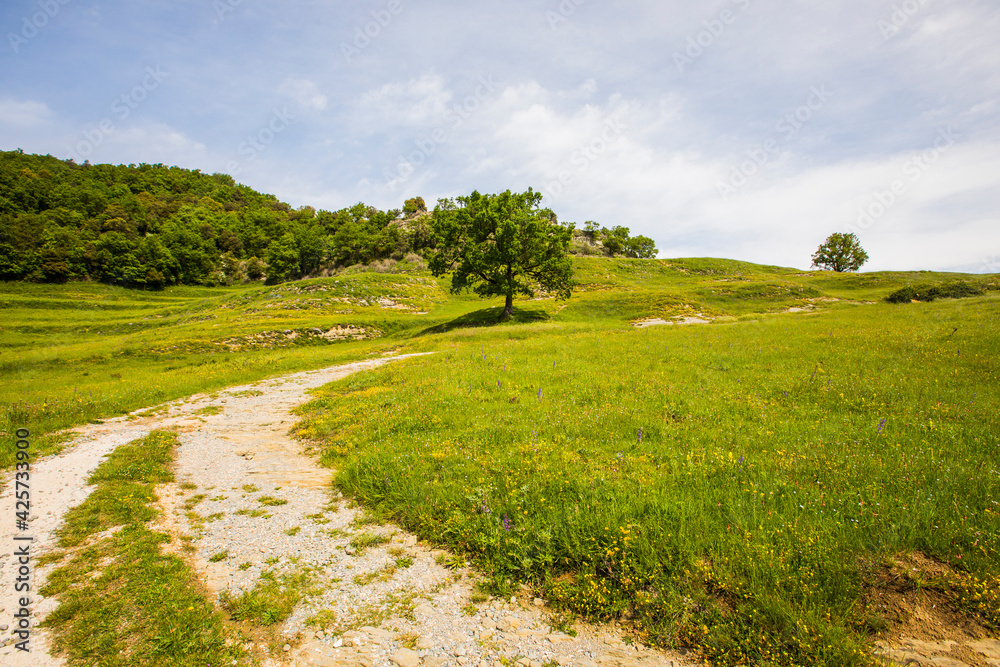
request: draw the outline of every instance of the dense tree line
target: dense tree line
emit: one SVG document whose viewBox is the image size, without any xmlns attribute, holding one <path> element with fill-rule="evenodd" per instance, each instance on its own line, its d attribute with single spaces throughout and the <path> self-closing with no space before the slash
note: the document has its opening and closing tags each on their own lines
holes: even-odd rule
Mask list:
<svg viewBox="0 0 1000 667">
<path fill-rule="evenodd" d="M 61 282 L 80 278 L 125 286 L 157 289 L 174 284 L 224 284 L 265 278 L 273 282 L 295 279 L 343 266 L 403 257 L 409 253 L 428 254 L 436 245 L 426 205 L 419 196 L 406 201 L 402 210 L 383 211 L 360 203 L 334 212 L 304 207 L 295 209 L 273 197 L 236 183 L 231 176 L 152 164 L 127 165 L 81 164 L 53 157 L 27 154 L 19 151 L 0 152 L 0 280 Z"/>
</svg>

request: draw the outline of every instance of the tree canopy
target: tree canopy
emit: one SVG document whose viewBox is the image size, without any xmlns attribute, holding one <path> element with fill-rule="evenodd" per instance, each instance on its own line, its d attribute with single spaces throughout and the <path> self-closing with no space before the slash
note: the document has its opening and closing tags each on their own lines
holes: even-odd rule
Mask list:
<svg viewBox="0 0 1000 667">
<path fill-rule="evenodd" d="M 868 259 L 868 255 L 863 249 L 857 236 L 852 233 L 835 233 L 830 235 L 812 256 L 812 265 L 819 268 L 836 272 L 857 271 Z"/>
<path fill-rule="evenodd" d="M 573 229 L 571 225 L 560 225 L 551 210 L 539 208 L 542 195 L 529 188 L 525 193 L 513 193 L 509 190 L 493 195 L 474 192 L 468 196 L 455 199 L 441 199 L 433 212 L 433 228 L 437 238 L 437 251 L 430 260 L 430 267 L 435 276 L 452 273 L 452 292 L 458 292 L 470 289 L 483 297 L 504 296 L 506 300 L 500 321 L 509 320 L 513 313 L 513 296 L 518 295 L 533 296 L 538 288 L 554 293 L 561 298 L 569 298 L 572 290 L 572 266 L 568 251 Z"/>
<path fill-rule="evenodd" d="M 0 151 L 0 279 L 60 282 L 73 279 L 93 280 L 130 287 L 160 288 L 172 284 L 212 285 L 261 278 L 265 273 L 270 281 L 292 280 L 340 266 L 404 257 L 406 253 L 423 251 L 432 240 L 423 225 L 408 226 L 398 210 L 383 211 L 360 203 L 334 212 L 304 207 L 297 210 L 273 196 L 236 183 L 230 176 L 155 164 L 124 165 L 80 164 L 52 157 Z M 417 197 L 411 202 L 418 212 L 424 201 Z"/>
<path fill-rule="evenodd" d="M 569 272 L 563 236 L 575 234 L 569 253 L 648 258 L 657 255 L 653 240 L 643 236 L 630 237 L 628 227 L 603 228 L 589 222 L 586 231 L 573 231 L 573 225 L 559 225 L 552 211 L 539 209 L 539 193 L 479 195 L 441 203 L 432 216 L 421 196 L 406 199 L 401 210 L 382 210 L 360 203 L 335 211 L 293 206 L 234 181 L 232 177 L 159 164 L 119 165 L 82 163 L 15 151 L 0 151 L 0 279 L 45 282 L 92 280 L 134 288 L 159 289 L 174 284 L 214 285 L 265 279 L 272 283 L 326 274 L 342 267 L 411 258 L 432 256 L 441 238 L 449 244 L 453 237 L 439 234 L 445 218 L 458 216 L 458 209 L 485 207 L 499 221 L 492 251 L 483 254 L 483 261 L 510 261 L 515 295 L 535 286 L 569 295 L 555 276 Z M 470 273 L 457 279 L 473 285 L 478 277 Z M 458 256 L 449 250 L 439 259 Z"/>
</svg>

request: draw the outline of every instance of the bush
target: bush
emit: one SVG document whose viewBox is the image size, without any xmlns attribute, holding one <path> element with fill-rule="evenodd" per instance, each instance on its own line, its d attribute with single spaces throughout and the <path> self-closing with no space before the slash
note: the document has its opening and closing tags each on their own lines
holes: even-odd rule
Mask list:
<svg viewBox="0 0 1000 667">
<path fill-rule="evenodd" d="M 962 280 L 938 285 L 924 284 L 903 287 L 889 294 L 885 299 L 888 303 L 907 303 L 913 301 L 931 302 L 938 298 L 961 298 L 983 294 L 983 288 Z"/>
</svg>

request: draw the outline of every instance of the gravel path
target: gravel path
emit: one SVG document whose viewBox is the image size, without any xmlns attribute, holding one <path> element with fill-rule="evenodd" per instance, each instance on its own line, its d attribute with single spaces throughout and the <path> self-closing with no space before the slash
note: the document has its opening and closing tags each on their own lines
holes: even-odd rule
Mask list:
<svg viewBox="0 0 1000 667">
<path fill-rule="evenodd" d="M 308 400 L 308 390 L 355 372 L 376 367 L 392 359 L 379 359 L 301 373 L 166 404 L 153 416 L 136 414 L 80 428 L 74 443 L 61 454 L 32 464 L 33 555 L 40 555 L 54 546 L 53 534 L 66 510 L 82 502 L 90 491 L 84 481 L 105 456 L 119 446 L 161 427 L 176 430 L 181 444 L 177 452 L 176 482 L 156 489 L 163 512 L 158 529 L 170 532 L 174 539 L 167 548 L 191 561 L 211 591 L 232 595 L 254 588 L 265 571 L 281 576 L 306 574 L 309 590 L 280 630 L 288 642 L 267 661 L 272 665 L 403 667 L 453 665 L 498 666 L 505 663 L 534 667 L 552 663 L 588 667 L 678 665 L 698 664 L 692 659 L 625 644 L 614 626 L 575 626 L 576 638 L 552 628 L 543 600 L 529 598 L 527 592 L 508 600 L 488 599 L 472 606 L 475 573 L 445 552 L 419 542 L 416 537 L 390 525 L 365 525 L 354 508 L 330 487 L 332 471 L 318 466 L 287 433 L 296 421 L 289 411 Z M 32 629 L 30 656 L 14 649 L 8 626 L 17 602 L 13 584 L 16 573 L 14 516 L 5 510 L 0 525 L 0 665 L 45 667 L 65 664 L 48 653 L 48 635 L 44 630 Z M 37 568 L 32 583 L 34 623 L 54 609 L 55 601 L 38 596 L 48 568 Z M 9 472 L 1 477 L 0 509 L 14 508 L 13 481 Z M 377 543 L 364 549 L 364 540 Z"/>
</svg>

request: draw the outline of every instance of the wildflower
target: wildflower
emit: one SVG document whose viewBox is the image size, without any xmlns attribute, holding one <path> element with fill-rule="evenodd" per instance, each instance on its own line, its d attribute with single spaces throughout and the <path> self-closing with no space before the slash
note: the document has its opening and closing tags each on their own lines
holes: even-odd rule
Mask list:
<svg viewBox="0 0 1000 667">
<path fill-rule="evenodd" d="M 881 434 L 886 424 L 886 418 L 882 418 L 879 423 L 877 427 L 877 433 Z"/>
<path fill-rule="evenodd" d="M 643 437 L 643 428 L 638 429 L 638 437 L 637 435 L 638 440 L 638 444 L 641 444 Z"/>
<path fill-rule="evenodd" d="M 507 514 L 504 514 L 502 522 L 505 531 L 508 532 L 512 529 L 512 524 Z"/>
</svg>

